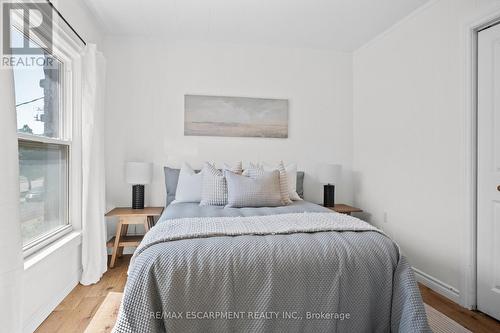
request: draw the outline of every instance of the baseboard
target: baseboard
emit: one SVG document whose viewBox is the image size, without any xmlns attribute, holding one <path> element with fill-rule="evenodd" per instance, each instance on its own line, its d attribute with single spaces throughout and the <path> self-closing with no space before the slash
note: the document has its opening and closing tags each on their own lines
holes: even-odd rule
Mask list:
<svg viewBox="0 0 500 333">
<path fill-rule="evenodd" d="M 417 281 L 433 290 L 438 293 L 458 304 L 460 304 L 460 294 L 459 290 L 422 271 L 414 267 L 412 267 L 416 277 Z"/>
<path fill-rule="evenodd" d="M 43 307 L 39 309 L 33 314 L 31 316 L 23 326 L 23 332 L 30 333 L 35 331 L 52 312 L 64 299 L 74 288 L 79 282 L 79 278 L 77 277 L 81 276 L 82 269 L 76 272 L 75 278 L 63 288 L 62 288 L 58 294 L 54 295 L 50 301 L 46 303 Z"/>
</svg>

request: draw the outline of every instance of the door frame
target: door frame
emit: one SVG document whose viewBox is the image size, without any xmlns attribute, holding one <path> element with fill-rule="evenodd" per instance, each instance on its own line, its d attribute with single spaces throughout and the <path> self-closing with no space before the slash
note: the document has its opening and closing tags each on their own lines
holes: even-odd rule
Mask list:
<svg viewBox="0 0 500 333">
<path fill-rule="evenodd" d="M 476 309 L 477 305 L 477 166 L 478 162 L 477 155 L 477 136 L 478 132 L 477 123 L 478 112 L 477 108 L 478 66 L 477 62 L 478 46 L 478 32 L 488 27 L 500 23 L 500 8 L 496 4 L 493 9 L 490 7 L 483 11 L 472 20 L 465 24 L 464 33 L 464 57 L 465 66 L 464 108 L 465 112 L 464 119 L 465 147 L 465 221 L 463 237 L 464 246 L 462 250 L 462 271 L 460 285 L 459 301 L 461 306 L 471 309 Z"/>
</svg>

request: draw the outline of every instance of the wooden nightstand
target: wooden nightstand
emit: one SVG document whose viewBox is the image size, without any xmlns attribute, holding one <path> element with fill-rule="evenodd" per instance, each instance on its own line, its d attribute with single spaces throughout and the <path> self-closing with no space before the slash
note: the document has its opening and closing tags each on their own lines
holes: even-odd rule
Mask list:
<svg viewBox="0 0 500 333">
<path fill-rule="evenodd" d="M 356 212 L 363 212 L 363 210 L 359 208 L 354 207 L 344 204 L 335 204 L 334 207 L 325 207 L 328 208 L 335 211 L 335 212 L 350 215 Z"/>
<path fill-rule="evenodd" d="M 118 207 L 113 209 L 104 216 L 109 217 L 118 217 L 119 219 L 116 228 L 116 236 L 111 239 L 106 246 L 112 248 L 112 255 L 110 264 L 110 268 L 113 268 L 117 257 L 122 255 L 124 247 L 131 247 L 138 246 L 144 236 L 141 235 L 127 236 L 128 226 L 132 224 L 138 225 L 144 225 L 146 233 L 154 224 L 154 217 L 157 217 L 161 215 L 163 211 L 163 207 L 147 207 L 143 209 L 135 209 L 122 207 Z"/>
</svg>

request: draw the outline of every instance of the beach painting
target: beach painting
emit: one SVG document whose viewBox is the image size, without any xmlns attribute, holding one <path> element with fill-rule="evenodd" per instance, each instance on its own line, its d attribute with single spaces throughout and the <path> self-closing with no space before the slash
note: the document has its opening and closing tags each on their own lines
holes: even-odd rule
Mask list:
<svg viewBox="0 0 500 333">
<path fill-rule="evenodd" d="M 212 136 L 237 137 L 288 138 L 288 100 L 282 99 L 273 99 L 238 97 L 191 95 L 185 95 L 184 135 L 189 136 Z"/>
</svg>

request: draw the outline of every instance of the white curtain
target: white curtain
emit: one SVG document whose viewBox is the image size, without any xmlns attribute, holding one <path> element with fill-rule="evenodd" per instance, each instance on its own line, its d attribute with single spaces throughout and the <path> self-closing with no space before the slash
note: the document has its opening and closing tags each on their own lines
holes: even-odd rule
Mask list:
<svg viewBox="0 0 500 333">
<path fill-rule="evenodd" d="M 21 321 L 22 277 L 23 268 L 21 232 L 19 214 L 19 168 L 18 157 L 17 126 L 15 104 L 13 74 L 11 69 L 0 69 L 0 155 L 2 159 L 0 166 L 0 253 L 2 257 L 0 261 L 0 332 L 21 332 L 22 325 Z"/>
<path fill-rule="evenodd" d="M 95 44 L 87 44 L 82 55 L 83 82 L 82 93 L 82 191 L 82 261 L 83 269 L 81 283 L 87 285 L 98 282 L 107 268 L 106 232 L 104 215 L 105 211 L 105 180 L 104 157 L 104 111 L 103 102 L 105 82 L 105 61 L 103 56 L 96 48 Z"/>
</svg>

